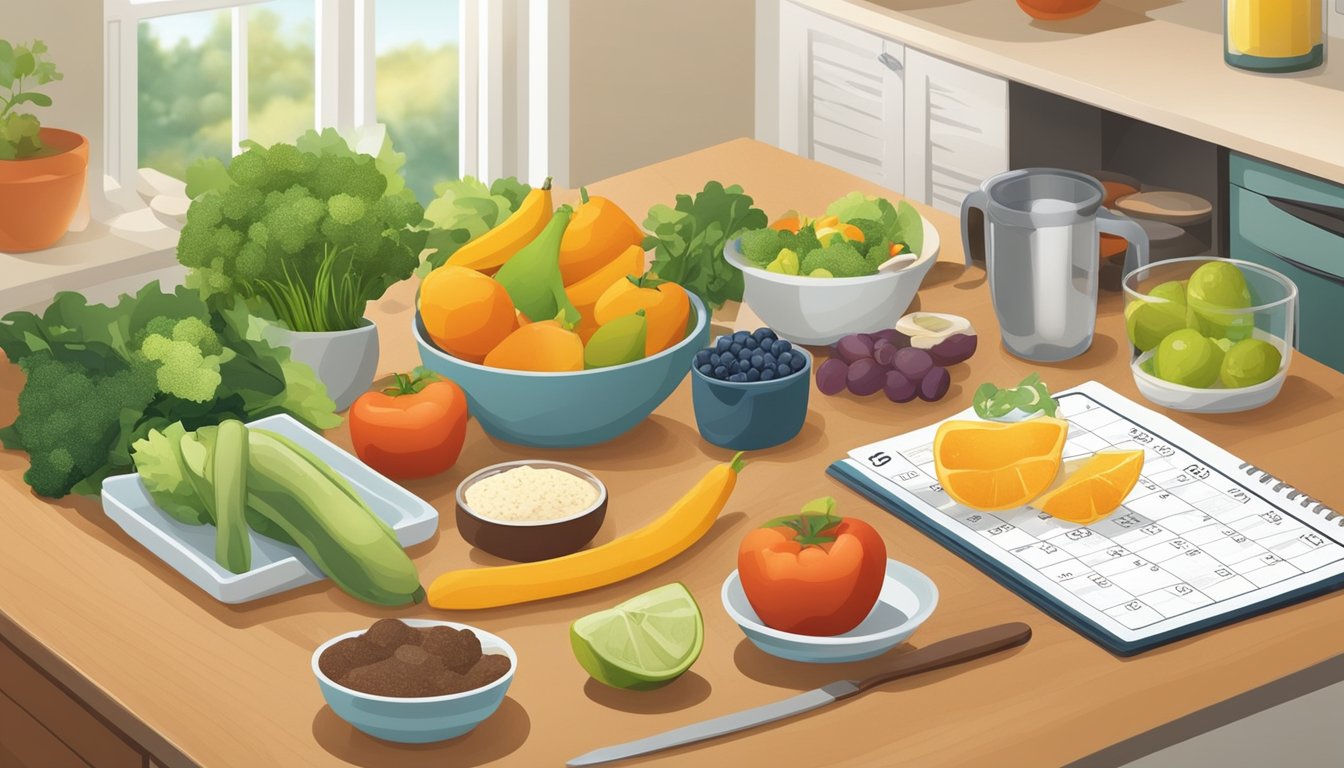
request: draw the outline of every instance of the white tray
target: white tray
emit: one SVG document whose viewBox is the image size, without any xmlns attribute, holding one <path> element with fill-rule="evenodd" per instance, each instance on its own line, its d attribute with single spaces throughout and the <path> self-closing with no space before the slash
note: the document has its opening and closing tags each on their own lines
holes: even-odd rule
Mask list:
<svg viewBox="0 0 1344 768">
<path fill-rule="evenodd" d="M 325 579 L 313 561 L 299 549 L 249 531 L 252 548 L 252 569 L 243 574 L 233 574 L 214 561 L 216 528 L 210 525 L 191 525 L 180 522 L 155 506 L 137 473 L 106 478 L 101 492 L 105 513 L 138 542 L 218 601 L 233 604 L 251 601 Z M 356 458 L 289 416 L 277 415 L 251 422 L 249 426 L 263 428 L 288 437 L 347 478 L 368 506 L 394 530 L 403 548 L 429 540 L 438 529 L 438 512 L 430 505 L 378 473 Z"/>
</svg>

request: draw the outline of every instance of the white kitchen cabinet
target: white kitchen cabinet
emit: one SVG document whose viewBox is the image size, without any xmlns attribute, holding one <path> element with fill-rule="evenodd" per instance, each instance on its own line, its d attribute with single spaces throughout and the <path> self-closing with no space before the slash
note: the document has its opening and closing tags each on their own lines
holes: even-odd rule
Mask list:
<svg viewBox="0 0 1344 768">
<path fill-rule="evenodd" d="M 782 2 L 779 19 L 779 145 L 784 149 L 831 165 L 938 208 L 958 214 L 963 197 L 984 179 L 1008 169 L 1008 88 L 1005 80 L 959 66 L 791 2 Z"/>
<path fill-rule="evenodd" d="M 779 141 L 782 148 L 828 164 L 887 187 L 899 190 L 905 182 L 905 159 L 903 73 L 905 46 L 785 1 L 780 8 L 779 85 Z"/>
<path fill-rule="evenodd" d="M 959 214 L 963 198 L 985 179 L 1008 170 L 1009 139 L 1008 128 L 1008 86 L 1005 80 L 978 72 L 913 49 L 907 49 L 904 129 L 906 144 L 904 194 L 943 210 Z"/>
</svg>

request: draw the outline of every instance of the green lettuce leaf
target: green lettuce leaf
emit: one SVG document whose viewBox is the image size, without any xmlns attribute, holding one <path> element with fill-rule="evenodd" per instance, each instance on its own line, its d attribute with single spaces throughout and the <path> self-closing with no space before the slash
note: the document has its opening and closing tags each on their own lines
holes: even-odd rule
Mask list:
<svg viewBox="0 0 1344 768">
<path fill-rule="evenodd" d="M 711 181 L 695 196 L 683 194 L 676 197 L 675 206 L 656 205 L 649 210 L 644 226 L 649 233 L 642 246 L 655 253 L 650 271 L 659 279 L 676 283 L 700 297 L 708 307 L 716 309 L 728 301 L 741 301 L 743 292 L 744 279 L 740 270 L 728 263 L 723 254 L 724 245 L 744 231 L 763 228 L 769 224 L 765 213 L 752 205 L 754 200 L 736 185 L 726 187 L 717 181 Z"/>
</svg>

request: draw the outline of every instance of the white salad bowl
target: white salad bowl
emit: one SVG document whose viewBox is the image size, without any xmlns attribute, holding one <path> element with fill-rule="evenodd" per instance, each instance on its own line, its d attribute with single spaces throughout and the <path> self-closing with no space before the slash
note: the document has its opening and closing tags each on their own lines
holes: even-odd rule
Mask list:
<svg viewBox="0 0 1344 768">
<path fill-rule="evenodd" d="M 868 276 L 845 278 L 816 278 L 775 273 L 756 266 L 741 253 L 741 239 L 730 240 L 725 246 L 725 259 L 744 273 L 744 301 L 756 315 L 782 337 L 803 345 L 828 345 L 850 334 L 892 328 L 905 313 L 925 277 L 939 256 L 940 240 L 937 229 L 923 216 L 924 242 L 915 261 L 897 270 Z"/>
<path fill-rule="evenodd" d="M 835 636 L 810 636 L 776 630 L 765 625 L 753 609 L 745 594 L 737 570 L 733 571 L 723 583 L 721 598 L 725 610 L 757 648 L 769 654 L 788 660 L 815 663 L 844 663 L 874 658 L 891 650 L 905 641 L 932 613 L 938 603 L 938 591 L 931 579 L 913 567 L 888 558 L 884 584 L 876 605 L 862 623 L 851 631 Z"/>
</svg>

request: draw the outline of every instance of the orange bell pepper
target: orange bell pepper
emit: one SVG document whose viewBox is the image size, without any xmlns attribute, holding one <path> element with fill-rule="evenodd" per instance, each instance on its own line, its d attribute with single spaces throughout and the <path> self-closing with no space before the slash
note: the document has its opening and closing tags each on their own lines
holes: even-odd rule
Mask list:
<svg viewBox="0 0 1344 768">
<path fill-rule="evenodd" d="M 684 288 L 673 282 L 658 283 L 655 288 L 647 277 L 637 279 L 629 278 L 617 281 L 608 288 L 594 306 L 593 316 L 599 326 L 613 319 L 644 310 L 648 321 L 646 340 L 646 357 L 662 351 L 676 344 L 686 336 L 690 309 L 689 297 Z"/>
<path fill-rule="evenodd" d="M 623 210 L 607 197 L 589 197 L 586 188 L 580 188 L 581 202 L 564 233 L 561 244 L 559 260 L 563 283 L 568 286 L 592 274 L 621 255 L 630 246 L 643 244 L 644 232 Z"/>
</svg>

